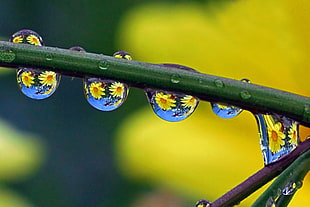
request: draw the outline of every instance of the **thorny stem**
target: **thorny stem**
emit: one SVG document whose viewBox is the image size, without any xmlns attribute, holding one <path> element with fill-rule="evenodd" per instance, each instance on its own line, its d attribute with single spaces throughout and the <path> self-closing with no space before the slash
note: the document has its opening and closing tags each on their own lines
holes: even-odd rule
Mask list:
<svg viewBox="0 0 310 207">
<path fill-rule="evenodd" d="M 266 166 L 257 172 L 240 184 L 216 200 L 211 204 L 211 207 L 225 207 L 237 205 L 239 203 L 244 199 L 261 187 L 270 181 L 277 176 L 293 163 L 296 159 L 310 150 L 310 138 L 297 146 L 297 148 L 289 154 L 277 161 L 271 164 Z"/>
<path fill-rule="evenodd" d="M 230 104 L 257 113 L 263 113 L 272 112 L 286 116 L 291 118 L 306 126 L 310 127 L 310 98 L 262 86 L 225 78 L 200 73 L 187 70 L 181 70 L 176 66 L 172 67 L 135 61 L 129 61 L 99 54 L 88 53 L 50 47 L 40 47 L 24 44 L 16 44 L 8 42 L 0 41 L 0 66 L 11 67 L 30 67 L 45 70 L 52 70 L 67 75 L 78 77 L 92 76 L 109 78 L 125 82 L 131 86 L 141 88 L 156 88 L 165 90 L 181 92 L 195 96 L 202 100 Z"/>
</svg>

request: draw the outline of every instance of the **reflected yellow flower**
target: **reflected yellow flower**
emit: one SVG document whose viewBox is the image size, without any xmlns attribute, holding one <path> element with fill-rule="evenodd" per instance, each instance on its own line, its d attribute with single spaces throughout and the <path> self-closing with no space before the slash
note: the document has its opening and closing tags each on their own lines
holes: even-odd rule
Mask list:
<svg viewBox="0 0 310 207">
<path fill-rule="evenodd" d="M 294 122 L 291 126 L 290 130 L 289 128 L 288 136 L 290 139 L 290 143 L 294 144 L 295 145 L 299 144 L 297 143 L 298 139 L 297 141 L 298 136 L 297 129 L 297 124 L 295 123 Z"/>
<path fill-rule="evenodd" d="M 29 72 L 23 72 L 21 76 L 21 80 L 23 84 L 27 87 L 31 87 L 32 85 L 33 83 L 34 85 L 34 77 L 33 73 L 28 71 Z"/>
<path fill-rule="evenodd" d="M 103 87 L 103 83 L 98 82 L 94 82 L 90 84 L 89 89 L 90 94 L 96 99 L 100 99 L 101 97 L 105 95 L 105 88 Z"/>
<path fill-rule="evenodd" d="M 28 43 L 33 45 L 42 46 L 39 38 L 36 36 L 32 34 L 28 36 L 27 35 L 26 39 Z"/>
<path fill-rule="evenodd" d="M 22 43 L 23 41 L 23 37 L 21 36 L 17 36 L 11 41 L 14 43 Z"/>
<path fill-rule="evenodd" d="M 124 91 L 124 85 L 122 83 L 118 82 L 114 82 L 109 88 L 109 92 L 110 91 L 112 96 L 115 97 L 123 97 Z"/>
<path fill-rule="evenodd" d="M 182 106 L 187 108 L 188 107 L 195 107 L 197 104 L 197 98 L 196 100 L 193 96 L 187 95 L 185 97 L 181 99 Z"/>
<path fill-rule="evenodd" d="M 269 125 L 268 128 L 269 146 L 270 150 L 274 153 L 277 153 L 285 143 L 283 139 L 285 138 L 285 134 L 281 131 L 282 125 L 279 121 L 278 123 L 277 123 L 273 125 Z"/>
<path fill-rule="evenodd" d="M 176 100 L 171 97 L 171 94 L 165 94 L 161 92 L 157 93 L 156 93 L 155 97 L 155 101 L 160 108 L 164 110 L 170 110 L 171 108 L 176 106 L 175 104 Z"/>
<path fill-rule="evenodd" d="M 40 82 L 43 86 L 47 86 L 56 85 L 56 73 L 52 71 L 45 71 L 41 73 L 38 78 L 40 81 Z"/>
<path fill-rule="evenodd" d="M 310 63 L 310 1 L 304 0 L 272 0 L 268 1 L 252 0 L 243 1 L 239 0 L 230 2 L 220 7 L 212 7 L 201 4 L 189 3 L 178 4 L 160 3 L 144 5 L 134 8 L 125 16 L 119 30 L 119 47 L 132 52 L 137 60 L 156 63 L 171 62 L 189 66 L 196 69 L 200 72 L 237 79 L 248 78 L 251 82 L 300 94 L 310 96 L 309 80 L 308 82 Z M 125 120 L 119 131 L 117 148 L 121 169 L 131 178 L 169 187 L 182 194 L 195 199 L 205 198 L 212 201 L 236 185 L 263 166 L 263 160 L 259 144 L 258 128 L 255 120 L 249 112 L 243 112 L 237 117 L 230 120 L 222 119 L 213 114 L 209 103 L 202 102 L 193 115 L 189 118 L 179 123 L 168 123 L 157 120 L 149 109 L 144 109 Z M 305 206 L 309 205 L 310 183 L 310 174 L 305 179 L 303 186 L 294 197 L 290 205 L 294 207 Z M 258 193 L 242 202 L 240 206 L 250 206 L 258 195 Z M 302 140 L 310 134 L 310 130 L 301 126 L 300 136 Z"/>
</svg>

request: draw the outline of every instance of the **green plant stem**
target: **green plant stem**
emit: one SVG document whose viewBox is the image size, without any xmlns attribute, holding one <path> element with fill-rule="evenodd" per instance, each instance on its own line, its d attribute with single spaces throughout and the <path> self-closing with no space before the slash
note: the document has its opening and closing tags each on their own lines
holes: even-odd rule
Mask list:
<svg viewBox="0 0 310 207">
<path fill-rule="evenodd" d="M 290 170 L 293 170 L 298 165 L 306 159 L 308 158 L 307 165 L 303 165 L 302 171 L 306 171 L 309 170 L 310 150 L 310 139 L 303 142 L 293 151 L 289 154 L 277 161 L 271 164 L 266 166 L 251 176 L 243 182 L 219 198 L 212 203 L 210 207 L 225 207 L 237 205 L 239 203 L 244 199 L 263 186 L 277 176 L 290 166 Z M 284 177 L 279 181 L 283 181 Z M 261 206 L 266 206 L 264 205 L 258 205 Z M 292 164 L 294 161 L 294 165 Z"/>
<path fill-rule="evenodd" d="M 300 188 L 303 180 L 310 168 L 310 150 L 307 151 L 307 152 L 298 157 L 298 159 L 293 162 L 286 170 L 282 172 L 279 176 L 272 184 L 256 201 L 252 206 L 252 207 L 256 207 L 265 206 L 269 199 L 277 203 L 276 207 L 277 206 L 281 206 L 282 207 L 287 206 L 291 199 L 292 199 L 293 195 L 282 195 L 282 194 L 281 190 L 279 193 L 279 189 L 282 190 L 290 183 L 295 183 L 297 187 L 294 193 L 296 192 L 297 188 Z"/>
<path fill-rule="evenodd" d="M 240 81 L 180 69 L 176 67 L 171 67 L 135 61 L 129 61 L 99 54 L 80 52 L 50 47 L 41 47 L 24 44 L 16 44 L 8 42 L 0 41 L 0 66 L 11 67 L 28 67 L 52 70 L 66 75 L 78 77 L 93 76 L 114 79 L 128 83 L 131 87 L 146 88 L 154 88 L 181 92 L 195 96 L 205 101 L 226 103 L 257 113 L 261 113 L 274 112 L 291 118 L 306 126 L 310 127 L 310 98 L 258 85 L 246 83 Z"/>
</svg>

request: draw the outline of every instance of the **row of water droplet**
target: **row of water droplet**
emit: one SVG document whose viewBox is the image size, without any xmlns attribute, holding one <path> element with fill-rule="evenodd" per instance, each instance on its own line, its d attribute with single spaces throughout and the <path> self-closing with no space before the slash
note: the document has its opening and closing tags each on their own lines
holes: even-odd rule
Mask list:
<svg viewBox="0 0 310 207">
<path fill-rule="evenodd" d="M 259 129 L 261 148 L 266 165 L 275 161 L 292 151 L 300 143 L 298 132 L 298 123 L 286 117 L 271 113 L 269 114 L 255 114 Z M 190 116 L 196 108 L 199 102 L 198 98 L 189 94 L 170 91 L 147 88 L 145 90 L 147 98 L 153 110 L 157 116 L 167 121 L 175 122 L 183 120 Z M 98 110 L 105 111 L 111 111 L 116 109 L 121 106 L 126 99 L 129 91 L 128 85 L 116 80 L 94 77 L 86 77 L 83 79 L 84 87 L 84 92 L 88 103 Z M 55 91 L 60 82 L 61 75 L 53 71 L 44 71 L 34 68 L 19 67 L 17 70 L 17 82 L 23 94 L 33 99 L 44 99 L 50 97 Z M 44 45 L 42 38 L 35 32 L 31 30 L 20 30 L 11 36 L 10 41 L 14 43 L 21 43 L 42 46 Z M 235 117 L 243 111 L 241 108 L 223 103 L 211 103 L 213 112 L 220 117 L 227 119 Z M 133 59 L 126 51 L 120 51 L 112 55 L 116 58 L 121 58 L 129 61 Z M 185 66 L 174 64 L 160 64 L 166 67 L 171 67 L 183 70 L 196 71 L 193 69 Z M 0 54 L 0 58 L 10 61 L 14 53 L 7 52 Z M 245 90 L 240 92 L 240 97 L 245 100 L 250 99 L 252 94 Z M 171 77 L 171 82 L 176 84 L 179 83 L 181 78 L 179 74 L 176 74 Z M 108 68 L 108 64 L 105 60 L 98 63 L 100 69 L 104 70 Z M 214 82 L 216 87 L 223 88 L 224 84 L 222 80 L 218 79 Z M 78 52 L 86 52 L 83 48 L 77 46 L 69 49 Z M 250 80 L 242 79 L 241 82 L 245 84 L 250 84 Z M 52 56 L 47 56 L 46 59 L 51 60 Z M 310 115 L 310 106 L 308 111 Z"/>
</svg>

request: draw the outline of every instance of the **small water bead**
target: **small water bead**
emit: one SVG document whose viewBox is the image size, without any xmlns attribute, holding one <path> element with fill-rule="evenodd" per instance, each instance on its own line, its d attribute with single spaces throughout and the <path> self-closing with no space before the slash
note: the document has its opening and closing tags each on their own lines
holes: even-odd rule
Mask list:
<svg viewBox="0 0 310 207">
<path fill-rule="evenodd" d="M 54 93 L 57 88 L 59 84 L 60 78 L 59 74 L 52 71 L 44 71 L 33 68 L 18 67 L 17 72 L 17 81 L 20 88 L 23 94 L 30 98 L 35 99 L 44 99 L 50 97 Z M 12 35 L 9 41 L 15 43 L 21 43 L 34 45 L 39 46 L 43 46 L 44 44 L 42 38 L 35 32 L 31 30 L 25 30 L 21 30 Z"/>
<path fill-rule="evenodd" d="M 101 61 L 98 63 L 98 67 L 103 70 L 107 70 L 109 66 L 109 62 L 107 61 Z"/>
<path fill-rule="evenodd" d="M 224 84 L 222 80 L 218 79 L 214 81 L 216 87 L 221 88 L 225 87 L 224 86 Z"/>
<path fill-rule="evenodd" d="M 99 110 L 104 111 L 111 111 L 116 109 L 121 106 L 124 101 L 126 100 L 129 89 L 127 85 L 118 81 L 101 78 L 94 78 L 88 77 L 84 79 L 84 91 L 86 98 L 90 105 Z M 126 51 L 120 51 L 112 55 L 117 58 L 122 58 L 128 60 L 132 60 L 131 56 Z"/>
<path fill-rule="evenodd" d="M 295 182 L 289 182 L 284 188 L 282 191 L 282 195 L 289 196 L 287 195 L 291 195 L 297 190 L 297 186 Z"/>
<path fill-rule="evenodd" d="M 256 114 L 255 116 L 259 127 L 260 143 L 265 165 L 267 165 L 277 160 L 286 155 L 296 148 L 296 147 L 300 141 L 299 138 L 299 126 L 297 122 L 289 118 L 276 114 Z"/>
<path fill-rule="evenodd" d="M 171 77 L 170 81 L 175 84 L 179 83 L 181 78 L 182 77 L 178 74 L 173 74 Z"/>
<path fill-rule="evenodd" d="M 199 200 L 196 204 L 195 207 L 209 207 L 211 203 L 207 200 L 203 199 Z"/>
<path fill-rule="evenodd" d="M 244 90 L 240 92 L 240 95 L 242 99 L 246 100 L 251 98 L 251 95 L 248 91 Z"/>
<path fill-rule="evenodd" d="M 271 197 L 267 200 L 265 207 L 276 207 L 276 203 L 274 199 Z"/>
<path fill-rule="evenodd" d="M 167 121 L 174 122 L 180 121 L 183 120 L 192 114 L 196 108 L 199 102 L 197 98 L 190 95 L 188 95 L 180 93 L 170 92 L 159 90 L 147 89 L 146 92 L 147 97 L 151 105 L 153 110 L 157 116 Z"/>
<path fill-rule="evenodd" d="M 15 54 L 13 51 L 3 48 L 0 48 L 0 61 L 2 62 L 9 63 L 15 60 L 16 55 Z"/>
</svg>

